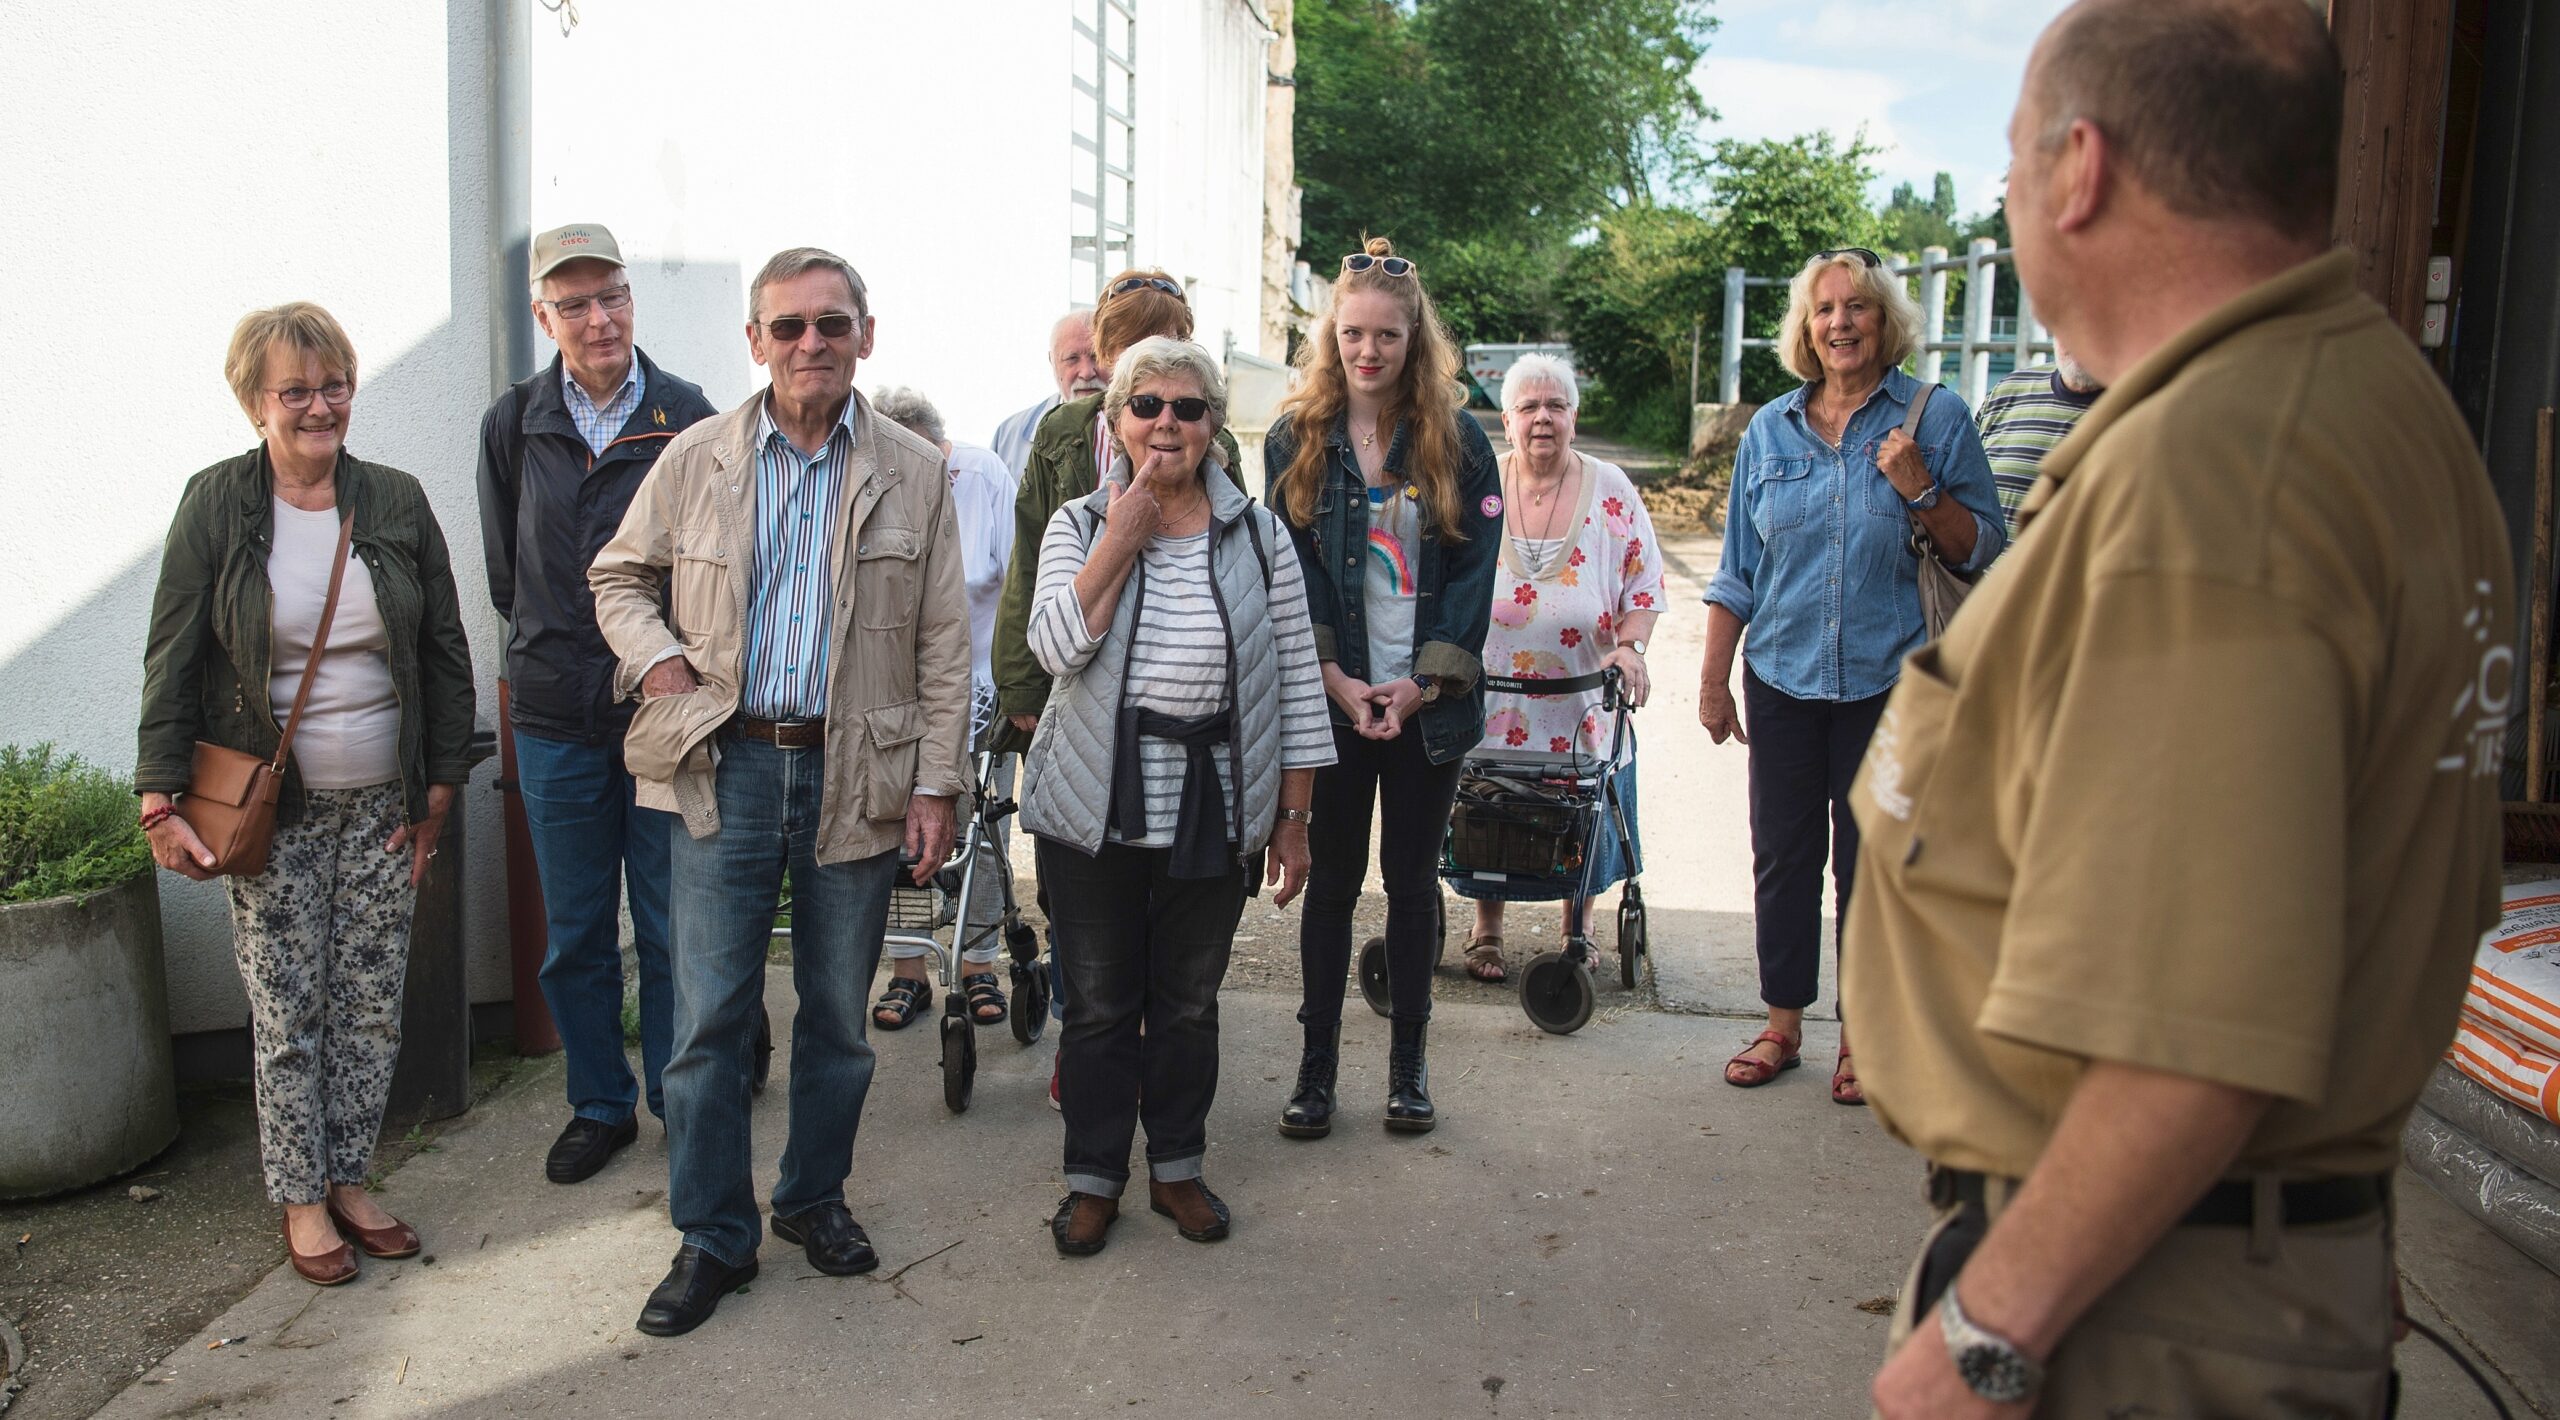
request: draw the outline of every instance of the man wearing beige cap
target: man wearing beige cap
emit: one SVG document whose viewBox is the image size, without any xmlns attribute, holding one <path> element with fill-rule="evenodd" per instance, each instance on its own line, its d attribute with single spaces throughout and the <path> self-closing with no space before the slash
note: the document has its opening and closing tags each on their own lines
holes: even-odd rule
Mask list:
<svg viewBox="0 0 2560 1420">
<path fill-rule="evenodd" d="M 619 524 L 639 484 L 673 436 L 715 411 L 698 387 L 657 369 L 634 345 L 634 304 L 628 273 L 612 233 L 597 224 L 574 224 L 543 232 L 532 241 L 532 310 L 560 352 L 550 366 L 502 393 L 483 417 L 477 475 L 491 600 L 508 626 L 505 658 L 520 786 L 540 879 L 548 929 L 541 988 L 564 1045 L 570 1121 L 548 1154 L 545 1173 L 558 1184 L 582 1182 L 636 1136 L 639 1101 L 664 1118 L 660 1078 L 670 1047 L 672 1004 L 667 932 L 670 814 L 637 806 L 622 747 L 633 707 L 613 696 L 614 659 L 597 626 L 586 569 Z M 636 1082 L 625 1055 L 619 888 L 626 882 L 636 938 L 643 1078 Z"/>
</svg>

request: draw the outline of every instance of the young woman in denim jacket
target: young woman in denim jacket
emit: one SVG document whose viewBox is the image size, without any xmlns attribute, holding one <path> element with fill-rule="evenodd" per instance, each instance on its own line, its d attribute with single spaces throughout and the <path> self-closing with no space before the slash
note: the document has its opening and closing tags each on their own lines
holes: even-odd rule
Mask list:
<svg viewBox="0 0 2560 1420">
<path fill-rule="evenodd" d="M 1354 906 L 1367 870 L 1373 804 L 1382 821 L 1379 867 L 1389 901 L 1386 938 L 1393 1026 L 1386 1127 L 1412 1133 L 1434 1127 L 1424 1056 L 1440 905 L 1436 866 L 1464 756 L 1481 738 L 1485 716 L 1479 681 L 1501 530 L 1500 476 L 1488 438 L 1464 410 L 1455 349 L 1412 264 L 1378 238 L 1343 260 L 1332 305 L 1301 354 L 1301 381 L 1264 441 L 1268 497 L 1293 530 L 1333 721 L 1337 763 L 1316 774 L 1312 865 L 1301 933 L 1303 1058 L 1296 1088 L 1279 1127 L 1293 1137 L 1320 1137 L 1330 1130 Z"/>
</svg>

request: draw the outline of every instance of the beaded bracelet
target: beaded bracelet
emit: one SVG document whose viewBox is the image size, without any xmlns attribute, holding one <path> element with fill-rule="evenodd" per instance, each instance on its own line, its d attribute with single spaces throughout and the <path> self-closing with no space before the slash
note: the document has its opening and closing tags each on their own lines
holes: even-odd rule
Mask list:
<svg viewBox="0 0 2560 1420">
<path fill-rule="evenodd" d="M 143 812 L 139 821 L 141 829 L 146 832 L 164 820 L 175 815 L 176 811 L 173 806 L 162 806 Z"/>
</svg>

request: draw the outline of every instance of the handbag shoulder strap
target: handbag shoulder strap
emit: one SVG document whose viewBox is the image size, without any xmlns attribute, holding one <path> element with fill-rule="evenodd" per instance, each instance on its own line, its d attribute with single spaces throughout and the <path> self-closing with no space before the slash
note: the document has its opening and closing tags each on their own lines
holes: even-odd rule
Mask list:
<svg viewBox="0 0 2560 1420">
<path fill-rule="evenodd" d="M 1902 428 L 1906 436 L 1917 441 L 1923 415 L 1932 395 L 1938 386 L 1934 383 L 1920 384 L 1910 402 Z"/>
<path fill-rule="evenodd" d="M 339 599 L 352 540 L 353 521 L 351 512 L 342 517 L 326 597 L 309 659 L 304 669 L 296 696 L 282 731 L 278 748 L 272 761 L 272 767 L 278 775 L 284 772 L 300 721 L 305 711 L 329 637 Z"/>
</svg>

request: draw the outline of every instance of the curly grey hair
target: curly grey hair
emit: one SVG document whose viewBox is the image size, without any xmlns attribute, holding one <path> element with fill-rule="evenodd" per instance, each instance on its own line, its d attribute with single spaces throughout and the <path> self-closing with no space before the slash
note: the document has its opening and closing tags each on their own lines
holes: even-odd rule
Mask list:
<svg viewBox="0 0 2560 1420">
<path fill-rule="evenodd" d="M 1115 430 L 1121 414 L 1139 384 L 1168 375 L 1188 378 L 1196 382 L 1209 405 L 1208 428 L 1212 434 L 1225 426 L 1227 415 L 1227 392 L 1222 373 L 1216 359 L 1196 343 L 1156 335 L 1140 341 L 1123 351 L 1116 364 L 1102 406 L 1107 419 Z"/>
<path fill-rule="evenodd" d="M 940 444 L 946 439 L 944 422 L 937 408 L 922 392 L 911 387 L 893 386 L 879 389 L 870 402 L 878 414 L 906 428 L 931 443 Z"/>
<path fill-rule="evenodd" d="M 1500 394 L 1501 408 L 1508 410 L 1515 394 L 1540 384 L 1551 384 L 1561 391 L 1569 408 L 1579 410 L 1578 383 L 1572 365 L 1559 357 L 1541 352 L 1528 352 L 1518 357 L 1505 375 Z"/>
</svg>

